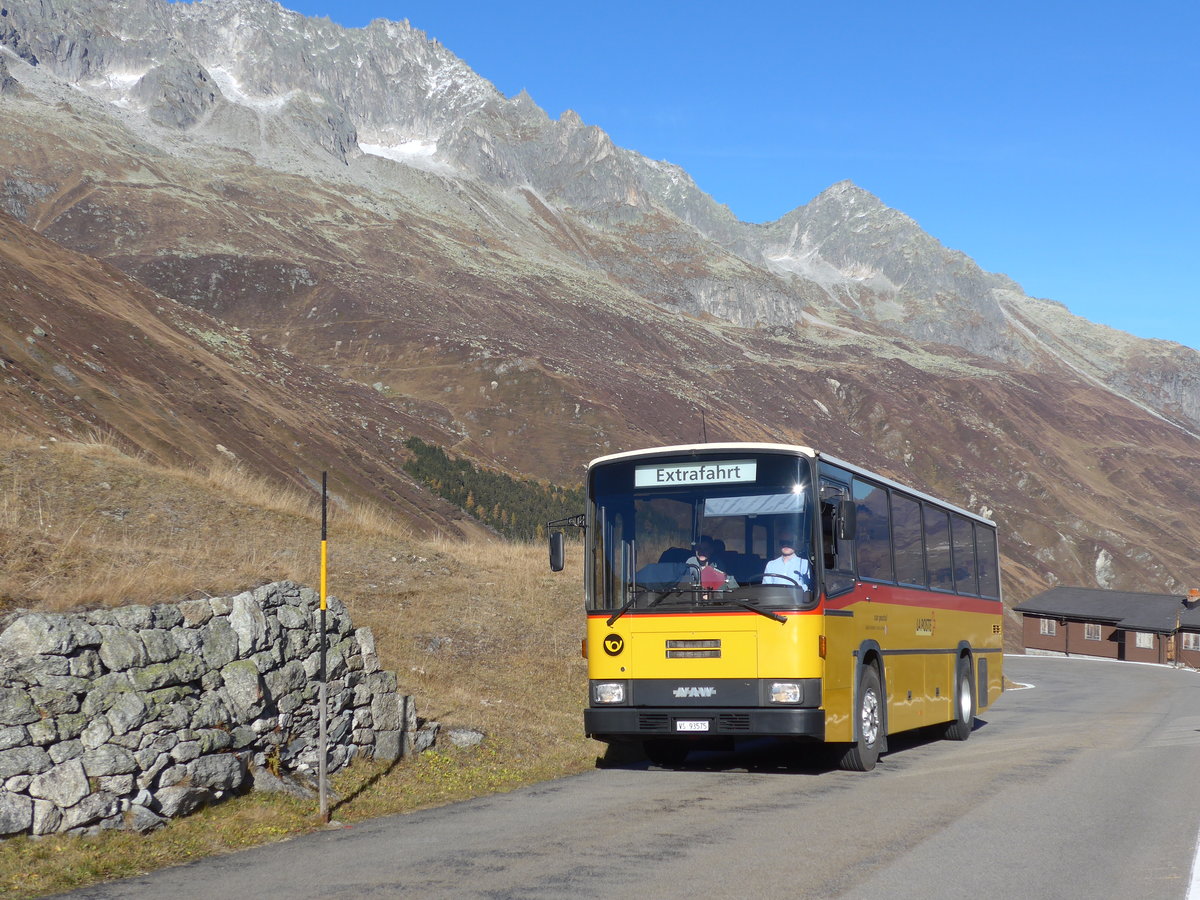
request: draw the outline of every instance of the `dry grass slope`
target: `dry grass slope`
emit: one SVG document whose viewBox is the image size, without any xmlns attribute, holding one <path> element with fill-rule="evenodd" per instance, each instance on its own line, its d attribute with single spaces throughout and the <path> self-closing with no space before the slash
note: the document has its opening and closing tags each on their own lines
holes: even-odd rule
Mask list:
<svg viewBox="0 0 1200 900">
<path fill-rule="evenodd" d="M 411 528 L 372 511 L 332 504 L 329 521 L 329 592 L 346 603 L 356 624 L 373 628 L 384 666 L 397 672 L 403 690 L 416 696 L 419 715 L 447 726 L 474 727 L 488 736 L 481 750 L 442 749 L 388 769 L 361 763 L 338 777 L 335 819 L 348 822 L 500 790 L 591 767 L 600 748 L 580 734 L 587 675 L 578 648 L 583 625 L 577 578 L 548 572 L 544 547 L 499 542 L 468 544 L 414 534 Z M 316 499 L 287 491 L 230 467 L 197 472 L 166 468 L 125 454 L 104 438 L 78 443 L 43 441 L 0 435 L 0 612 L 16 607 L 61 610 L 82 606 L 167 602 L 201 594 L 224 595 L 269 580 L 289 578 L 315 587 L 319 577 L 320 510 Z M 315 805 L 251 795 L 175 823 L 148 838 L 112 833 L 87 838 L 11 839 L 0 844 L 0 895 L 35 896 L 292 835 L 318 826 Z"/>
</svg>

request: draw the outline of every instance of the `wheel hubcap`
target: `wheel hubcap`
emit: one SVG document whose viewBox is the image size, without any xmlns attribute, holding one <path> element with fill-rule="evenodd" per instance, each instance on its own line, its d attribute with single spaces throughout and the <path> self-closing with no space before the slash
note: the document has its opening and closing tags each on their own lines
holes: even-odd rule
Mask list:
<svg viewBox="0 0 1200 900">
<path fill-rule="evenodd" d="M 873 745 L 878 737 L 879 729 L 879 704 L 877 694 L 873 690 L 867 692 L 863 697 L 861 717 L 861 735 L 867 745 Z"/>
</svg>

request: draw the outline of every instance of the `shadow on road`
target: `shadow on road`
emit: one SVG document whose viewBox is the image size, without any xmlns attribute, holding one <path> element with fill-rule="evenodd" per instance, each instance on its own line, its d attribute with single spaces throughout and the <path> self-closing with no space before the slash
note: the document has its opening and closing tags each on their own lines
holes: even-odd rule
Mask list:
<svg viewBox="0 0 1200 900">
<path fill-rule="evenodd" d="M 740 742 L 732 749 L 694 749 L 678 764 L 667 765 L 652 762 L 647 758 L 639 742 L 615 743 L 609 745 L 605 754 L 596 760 L 596 768 L 611 769 L 657 771 L 663 770 L 818 775 L 838 770 L 837 761 L 842 751 L 841 745 L 800 742 L 776 738 L 758 738 Z M 941 743 L 944 726 L 938 726 L 894 734 L 888 737 L 888 750 L 880 759 L 885 766 L 887 760 L 914 749 Z M 972 730 L 973 734 L 988 725 L 987 721 L 976 717 Z"/>
</svg>

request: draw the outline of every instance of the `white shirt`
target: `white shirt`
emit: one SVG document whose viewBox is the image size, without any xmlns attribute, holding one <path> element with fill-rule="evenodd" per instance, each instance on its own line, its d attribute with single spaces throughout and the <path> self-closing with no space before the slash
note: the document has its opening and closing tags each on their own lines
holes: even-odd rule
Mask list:
<svg viewBox="0 0 1200 900">
<path fill-rule="evenodd" d="M 795 554 L 779 556 L 766 564 L 763 580 L 763 584 L 782 584 L 794 587 L 798 585 L 805 590 L 810 589 L 810 581 L 809 577 L 810 567 L 808 560 Z M 785 577 L 771 577 L 776 575 Z"/>
</svg>

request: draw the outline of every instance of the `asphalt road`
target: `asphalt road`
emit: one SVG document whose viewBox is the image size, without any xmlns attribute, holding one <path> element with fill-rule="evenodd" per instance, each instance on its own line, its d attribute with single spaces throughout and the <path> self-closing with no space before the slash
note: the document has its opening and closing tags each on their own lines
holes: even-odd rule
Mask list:
<svg viewBox="0 0 1200 900">
<path fill-rule="evenodd" d="M 893 738 L 892 749 L 870 774 L 847 773 L 815 765 L 784 745 L 767 743 L 735 753 L 699 753 L 682 772 L 639 766 L 600 770 L 504 795 L 327 832 L 74 893 L 72 897 L 123 898 L 337 897 L 576 898 L 817 897 L 878 898 L 1187 898 L 1200 818 L 1200 675 L 1188 671 L 1088 660 L 1008 657 L 1005 674 L 1032 687 L 1008 692 L 986 713 L 967 743 Z"/>
</svg>

